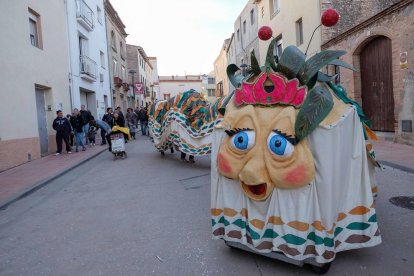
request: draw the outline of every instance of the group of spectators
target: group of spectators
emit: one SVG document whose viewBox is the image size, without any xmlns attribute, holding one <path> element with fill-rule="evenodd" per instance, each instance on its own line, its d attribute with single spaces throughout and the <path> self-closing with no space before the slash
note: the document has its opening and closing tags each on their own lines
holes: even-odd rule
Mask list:
<svg viewBox="0 0 414 276">
<path fill-rule="evenodd" d="M 99 127 L 102 140 L 101 145 L 106 145 L 108 137 L 107 137 L 105 129 L 99 126 L 92 115 L 91 112 L 85 109 L 85 105 L 81 105 L 81 110 L 79 111 L 76 107 L 73 111 L 72 115 L 68 114 L 65 118 L 61 110 L 57 110 L 57 117 L 53 122 L 53 129 L 56 130 L 56 135 L 57 151 L 55 155 L 60 155 L 62 152 L 63 142 L 65 142 L 67 154 L 71 154 L 75 141 L 75 151 L 78 152 L 80 147 L 85 151 L 87 145 L 95 146 L 96 140 L 94 139 Z M 111 107 L 108 107 L 105 114 L 102 119 L 112 129 L 113 126 L 128 127 L 134 140 L 136 139 L 135 134 L 138 123 L 140 120 L 142 135 L 147 135 L 148 121 L 147 109 L 145 108 L 138 109 L 134 111 L 132 108 L 128 108 L 125 117 L 120 108 L 118 106 L 114 112 Z"/>
</svg>

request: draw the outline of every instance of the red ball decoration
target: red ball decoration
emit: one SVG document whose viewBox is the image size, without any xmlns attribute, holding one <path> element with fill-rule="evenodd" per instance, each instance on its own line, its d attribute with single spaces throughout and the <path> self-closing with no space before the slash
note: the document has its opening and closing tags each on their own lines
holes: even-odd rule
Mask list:
<svg viewBox="0 0 414 276">
<path fill-rule="evenodd" d="M 335 9 L 329 8 L 323 12 L 321 19 L 322 24 L 327 27 L 331 27 L 337 24 L 339 20 L 339 14 Z"/>
<path fill-rule="evenodd" d="M 272 37 L 273 33 L 272 29 L 268 26 L 263 26 L 259 29 L 258 33 L 259 39 L 265 41 L 269 40 Z"/>
</svg>

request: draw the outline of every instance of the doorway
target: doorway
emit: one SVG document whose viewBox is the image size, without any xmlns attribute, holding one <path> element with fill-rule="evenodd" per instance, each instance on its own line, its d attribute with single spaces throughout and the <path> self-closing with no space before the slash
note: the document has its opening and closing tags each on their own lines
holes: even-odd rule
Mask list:
<svg viewBox="0 0 414 276">
<path fill-rule="evenodd" d="M 82 88 L 80 88 L 80 99 L 81 105 L 85 105 L 87 111 L 88 109 L 94 117 L 94 118 L 98 118 L 97 115 L 97 110 L 96 93 L 93 91 Z M 80 106 L 79 109 L 80 111 Z"/>
<path fill-rule="evenodd" d="M 394 125 L 395 120 L 394 113 L 394 106 L 392 68 L 392 47 L 391 40 L 385 36 L 380 36 L 369 42 L 362 50 L 360 55 L 361 69 L 361 73 L 362 103 L 364 112 L 367 117 L 372 123 L 372 129 L 376 131 L 391 132 L 395 132 Z"/>
<path fill-rule="evenodd" d="M 48 138 L 47 121 L 47 117 L 45 101 L 45 91 L 37 88 L 35 88 L 36 100 L 37 118 L 38 124 L 38 128 L 40 147 L 40 152 L 42 157 L 47 155 L 48 153 Z"/>
</svg>

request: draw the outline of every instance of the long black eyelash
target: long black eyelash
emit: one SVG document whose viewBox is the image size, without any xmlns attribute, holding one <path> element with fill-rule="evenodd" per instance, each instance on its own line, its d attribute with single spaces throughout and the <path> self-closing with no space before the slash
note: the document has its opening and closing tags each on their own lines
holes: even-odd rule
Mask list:
<svg viewBox="0 0 414 276">
<path fill-rule="evenodd" d="M 234 128 L 236 129 L 226 130 L 225 129 L 226 134 L 231 137 L 237 134 L 242 131 L 252 131 L 252 129 L 246 128 Z"/>
<path fill-rule="evenodd" d="M 287 135 L 289 134 L 280 131 L 276 129 L 272 131 L 276 133 L 279 135 L 280 135 L 290 142 L 292 145 L 296 145 L 300 142 L 299 141 L 296 137 L 292 135 Z"/>
</svg>

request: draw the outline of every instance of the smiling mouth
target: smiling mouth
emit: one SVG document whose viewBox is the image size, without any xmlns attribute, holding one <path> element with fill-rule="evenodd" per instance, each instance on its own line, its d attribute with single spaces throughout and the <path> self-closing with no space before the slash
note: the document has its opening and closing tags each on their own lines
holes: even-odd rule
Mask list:
<svg viewBox="0 0 414 276">
<path fill-rule="evenodd" d="M 264 200 L 266 196 L 267 190 L 267 185 L 266 183 L 256 184 L 257 185 L 250 184 L 246 184 L 243 182 L 241 182 L 243 189 L 246 195 L 253 199 L 258 200 Z"/>
</svg>

